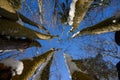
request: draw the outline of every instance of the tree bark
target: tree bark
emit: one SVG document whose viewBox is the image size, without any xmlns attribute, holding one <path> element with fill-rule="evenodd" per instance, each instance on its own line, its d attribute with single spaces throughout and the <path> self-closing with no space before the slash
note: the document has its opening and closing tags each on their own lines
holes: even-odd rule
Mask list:
<svg viewBox="0 0 120 80">
<path fill-rule="evenodd" d="M 78 36 L 87 35 L 98 34 L 105 33 L 109 32 L 118 31 L 120 30 L 120 17 L 117 17 L 113 16 L 111 17 L 106 19 L 97 24 L 87 28 L 83 29 L 82 30 L 78 32 L 79 33 L 73 36 L 74 37 Z"/>
<path fill-rule="evenodd" d="M 22 61 L 24 65 L 24 69 L 21 75 L 17 75 L 12 78 L 12 80 L 29 80 L 29 79 L 34 73 L 39 66 L 40 65 L 45 62 L 46 62 L 47 58 L 51 56 L 53 56 L 53 54 L 54 54 L 56 50 L 52 49 L 53 50 L 50 50 L 43 54 L 32 58 L 34 59 L 32 60 L 28 59 L 22 60 Z"/>
</svg>

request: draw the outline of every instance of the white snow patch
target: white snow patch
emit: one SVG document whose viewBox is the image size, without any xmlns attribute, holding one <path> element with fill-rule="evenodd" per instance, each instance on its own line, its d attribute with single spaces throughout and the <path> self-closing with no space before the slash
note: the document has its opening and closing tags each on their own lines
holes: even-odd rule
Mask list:
<svg viewBox="0 0 120 80">
<path fill-rule="evenodd" d="M 14 50 L 0 50 L 0 52 L 9 52 Z"/>
<path fill-rule="evenodd" d="M 21 18 L 19 18 L 17 22 L 18 23 L 21 25 L 23 25 L 23 22 Z"/>
<path fill-rule="evenodd" d="M 116 20 L 111 21 L 114 23 L 116 23 Z"/>
<path fill-rule="evenodd" d="M 73 61 L 72 63 L 72 58 L 67 54 L 64 53 L 65 62 L 67 66 L 68 70 L 71 75 L 76 71 L 81 71 L 82 72 L 76 65 Z"/>
<path fill-rule="evenodd" d="M 71 32 L 73 30 L 73 26 L 70 30 Z"/>
<path fill-rule="evenodd" d="M 72 3 L 70 4 L 70 8 L 68 20 L 68 24 L 71 25 L 73 24 L 73 20 L 75 13 L 75 7 L 77 0 L 72 0 Z"/>
<path fill-rule="evenodd" d="M 100 0 L 102 1 L 98 4 L 101 6 L 104 4 L 102 2 L 105 0 Z"/>
<path fill-rule="evenodd" d="M 79 31 L 77 32 L 76 33 L 72 35 L 72 39 L 73 38 L 79 34 L 81 32 Z"/>
<path fill-rule="evenodd" d="M 37 73 L 33 76 L 33 80 L 39 80 L 41 76 L 41 74 L 42 74 L 44 69 L 48 63 L 51 59 L 53 55 L 51 55 L 51 56 L 47 58 L 46 62 L 39 66 L 41 67 L 36 71 Z"/>
<path fill-rule="evenodd" d="M 13 73 L 13 77 L 14 76 L 17 74 L 18 75 L 22 74 L 22 72 L 24 67 L 22 62 L 17 60 L 15 60 L 11 58 L 6 58 L 8 59 L 5 59 L 1 61 L 0 62 L 1 64 L 2 62 L 5 66 L 13 68 L 11 69 Z"/>
<path fill-rule="evenodd" d="M 102 4 L 104 3 L 99 3 L 100 6 L 104 5 Z"/>
</svg>

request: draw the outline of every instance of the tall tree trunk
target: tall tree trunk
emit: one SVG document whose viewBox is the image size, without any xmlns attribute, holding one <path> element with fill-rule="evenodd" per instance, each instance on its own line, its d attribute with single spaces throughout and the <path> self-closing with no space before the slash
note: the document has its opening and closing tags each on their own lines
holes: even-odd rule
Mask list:
<svg viewBox="0 0 120 80">
<path fill-rule="evenodd" d="M 38 73 L 37 72 L 34 78 L 34 80 L 49 80 L 50 72 L 50 67 L 52 63 L 53 57 L 53 56 L 49 58 L 46 62 L 41 65 L 40 70 Z"/>
<path fill-rule="evenodd" d="M 33 30 L 23 26 L 13 21 L 12 21 L 5 19 L 0 19 L 0 34 L 2 35 L 6 35 L 15 37 L 19 37 L 20 38 L 25 37 L 31 39 L 50 39 L 54 37 L 58 37 L 56 36 L 52 36 L 48 34 L 43 34 L 39 32 Z"/>
<path fill-rule="evenodd" d="M 94 80 L 94 78 L 88 74 L 83 72 L 82 70 L 81 72 L 81 69 L 77 67 L 77 65 L 71 60 L 73 60 L 68 54 L 64 54 L 65 60 L 67 67 L 69 70 L 72 80 Z"/>
<path fill-rule="evenodd" d="M 70 31 L 72 32 L 78 27 L 80 23 L 83 19 L 86 14 L 87 11 L 92 2 L 92 0 L 86 0 L 88 1 L 84 0 L 77 0 L 75 4 L 75 13 L 70 15 L 70 12 L 69 15 L 70 17 L 74 15 L 75 15 L 73 18 L 72 29 Z M 73 6 L 74 5 L 70 6 L 73 7 Z"/>
<path fill-rule="evenodd" d="M 115 16 L 111 16 L 113 17 L 108 18 L 105 20 L 104 20 L 97 24 L 87 28 L 83 29 L 82 30 L 77 32 L 77 33 L 72 36 L 74 37 L 78 36 L 87 35 L 98 34 L 110 32 L 115 31 L 119 31 L 120 29 L 120 17 L 115 18 Z"/>
<path fill-rule="evenodd" d="M 32 58 L 34 59 L 32 60 L 28 59 L 22 60 L 23 64 L 24 64 L 24 68 L 22 74 L 21 75 L 17 75 L 12 78 L 12 80 L 29 80 L 29 79 L 34 73 L 39 66 L 40 65 L 45 62 L 46 62 L 47 58 L 51 57 L 55 52 L 55 50 L 53 49 L 51 50 L 50 50 L 43 54 Z"/>
</svg>

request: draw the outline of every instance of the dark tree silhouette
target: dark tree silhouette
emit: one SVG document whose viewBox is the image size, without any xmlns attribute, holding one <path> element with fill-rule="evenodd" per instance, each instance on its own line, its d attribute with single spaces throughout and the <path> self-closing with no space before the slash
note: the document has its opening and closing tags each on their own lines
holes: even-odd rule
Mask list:
<svg viewBox="0 0 120 80">
<path fill-rule="evenodd" d="M 120 47 L 120 31 L 116 31 L 115 34 L 115 41 Z"/>
<path fill-rule="evenodd" d="M 116 65 L 117 70 L 118 74 L 118 79 L 120 80 L 120 60 Z"/>
<path fill-rule="evenodd" d="M 11 80 L 12 76 L 12 72 L 10 67 L 8 67 L 4 66 L 1 62 L 0 65 L 0 80 Z"/>
<path fill-rule="evenodd" d="M 16 2 L 17 1 L 12 0 L 8 1 L 9 0 L 3 0 L 5 1 L 0 0 L 0 44 L 1 42 L 0 50 L 13 49 L 25 49 L 32 46 L 40 47 L 41 45 L 34 39 L 50 39 L 54 37 L 52 36 L 51 36 L 46 28 L 40 25 L 39 24 L 32 21 L 17 11 L 18 8 L 16 10 L 15 6 L 16 8 L 17 6 L 12 5 L 17 3 Z M 20 19 L 23 21 L 20 21 L 36 27 L 46 31 L 46 35 L 44 32 L 44 34 L 40 32 L 27 28 L 25 27 L 27 26 L 22 25 L 19 23 L 16 22 Z M 18 7 L 22 4 L 21 3 L 21 2 L 18 1 L 17 5 L 18 4 L 19 4 Z M 16 47 L 17 46 L 19 47 Z"/>
</svg>

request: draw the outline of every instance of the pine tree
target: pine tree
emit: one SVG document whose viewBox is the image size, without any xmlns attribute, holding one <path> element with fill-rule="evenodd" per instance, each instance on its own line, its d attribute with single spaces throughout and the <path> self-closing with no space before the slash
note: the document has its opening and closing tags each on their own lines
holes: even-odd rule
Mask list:
<svg viewBox="0 0 120 80">
<path fill-rule="evenodd" d="M 12 78 L 12 80 L 29 80 L 29 79 L 34 73 L 39 66 L 40 65 L 45 62 L 46 62 L 47 58 L 51 57 L 51 55 L 52 57 L 55 52 L 55 51 L 56 50 L 52 49 L 43 54 L 32 58 L 34 59 L 32 60 L 28 59 L 20 60 L 22 61 L 24 65 L 24 69 L 21 75 L 17 75 Z"/>
</svg>

